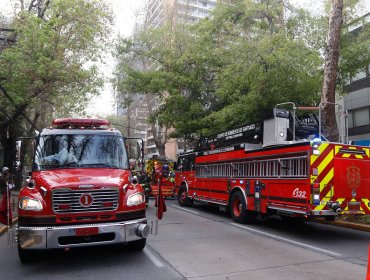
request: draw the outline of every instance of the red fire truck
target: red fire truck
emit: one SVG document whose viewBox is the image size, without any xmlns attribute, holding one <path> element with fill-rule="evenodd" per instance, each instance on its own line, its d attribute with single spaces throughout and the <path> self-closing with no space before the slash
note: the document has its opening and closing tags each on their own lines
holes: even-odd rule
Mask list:
<svg viewBox="0 0 370 280">
<path fill-rule="evenodd" d="M 144 248 L 150 229 L 146 219 L 144 189 L 132 177 L 129 167 L 128 155 L 125 147 L 126 140 L 118 130 L 111 128 L 108 120 L 94 119 L 57 119 L 52 122 L 52 127 L 43 129 L 36 139 L 31 176 L 25 186 L 20 190 L 18 215 L 17 236 L 19 257 L 21 261 L 29 261 L 37 251 L 46 249 L 67 248 L 122 243 L 126 243 L 133 249 L 140 250 Z"/>
<path fill-rule="evenodd" d="M 312 217 L 324 217 L 330 220 L 341 214 L 370 214 L 370 148 L 346 144 L 326 142 L 322 136 L 318 118 L 312 114 L 299 118 L 285 110 L 276 108 L 274 117 L 261 123 L 256 123 L 239 127 L 213 136 L 201 138 L 195 151 L 179 156 L 177 165 L 176 184 L 178 188 L 178 203 L 183 206 L 190 206 L 195 201 L 215 204 L 224 209 L 228 209 L 235 222 L 250 222 L 258 215 L 267 216 L 276 214 L 287 220 L 301 220 Z M 320 130 L 319 137 L 314 138 L 315 132 L 319 126 Z"/>
</svg>

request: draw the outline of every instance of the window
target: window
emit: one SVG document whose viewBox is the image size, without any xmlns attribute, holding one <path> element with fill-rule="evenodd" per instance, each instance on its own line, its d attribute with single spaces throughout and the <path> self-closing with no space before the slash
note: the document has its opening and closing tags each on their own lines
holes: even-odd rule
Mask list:
<svg viewBox="0 0 370 280">
<path fill-rule="evenodd" d="M 348 128 L 353 128 L 354 126 L 354 122 L 353 111 L 349 111 L 348 116 Z"/>
<path fill-rule="evenodd" d="M 128 159 L 125 144 L 122 138 L 114 135 L 82 134 L 53 134 L 41 136 L 38 142 L 34 162 L 34 170 L 47 170 L 51 169 L 76 167 L 81 168 L 113 168 L 128 169 Z"/>
<path fill-rule="evenodd" d="M 352 24 L 348 27 L 348 32 L 350 32 L 362 26 L 362 22 L 360 21 L 358 21 Z"/>
<path fill-rule="evenodd" d="M 185 171 L 189 171 L 193 170 L 195 162 L 195 154 L 192 154 L 188 155 L 180 156 L 178 159 L 177 165 L 179 170 Z"/>
<path fill-rule="evenodd" d="M 367 71 L 361 70 L 356 74 L 355 73 L 355 77 L 354 75 L 351 80 L 352 80 L 352 82 L 365 78 L 366 78 L 367 75 L 366 72 Z"/>
<path fill-rule="evenodd" d="M 200 10 L 199 9 L 198 14 L 198 15 L 202 17 L 206 17 L 210 14 L 209 13 L 208 11 Z"/>
<path fill-rule="evenodd" d="M 358 109 L 354 111 L 354 125 L 357 126 L 361 126 L 368 125 L 370 124 L 369 119 L 369 109 L 367 108 L 361 108 L 363 109 Z"/>
<path fill-rule="evenodd" d="M 350 128 L 368 125 L 370 125 L 370 123 L 369 108 L 367 107 L 365 108 L 358 109 L 350 111 L 349 110 L 348 127 Z"/>
</svg>

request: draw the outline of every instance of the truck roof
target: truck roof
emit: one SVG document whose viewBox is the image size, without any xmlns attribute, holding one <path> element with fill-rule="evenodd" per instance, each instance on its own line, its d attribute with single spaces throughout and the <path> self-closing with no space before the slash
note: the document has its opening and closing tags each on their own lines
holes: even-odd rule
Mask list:
<svg viewBox="0 0 370 280">
<path fill-rule="evenodd" d="M 79 118 L 62 118 L 60 119 L 56 119 L 52 121 L 52 126 L 55 128 L 82 128 L 101 129 L 105 129 L 110 126 L 110 122 L 108 120 L 104 119 Z"/>
<path fill-rule="evenodd" d="M 41 135 L 59 135 L 68 134 L 79 135 L 83 134 L 106 135 L 110 135 L 123 136 L 121 132 L 119 130 L 111 128 L 109 129 L 104 130 L 84 129 L 60 129 L 48 128 L 44 128 L 41 133 Z"/>
<path fill-rule="evenodd" d="M 110 121 L 103 119 L 79 118 L 62 118 L 60 119 L 56 119 L 52 121 L 52 126 L 48 128 L 44 128 L 41 133 L 41 135 L 53 135 L 60 134 L 58 135 L 67 134 L 88 134 L 113 135 L 122 136 L 121 132 L 115 129 L 110 127 Z"/>
</svg>

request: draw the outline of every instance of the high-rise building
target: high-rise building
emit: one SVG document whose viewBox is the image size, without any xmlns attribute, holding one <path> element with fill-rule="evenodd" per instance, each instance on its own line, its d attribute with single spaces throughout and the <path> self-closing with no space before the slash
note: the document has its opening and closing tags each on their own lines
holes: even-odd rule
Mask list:
<svg viewBox="0 0 370 280">
<path fill-rule="evenodd" d="M 148 11 L 148 18 L 150 23 L 153 27 L 157 27 L 164 23 L 166 19 L 168 19 L 190 23 L 195 23 L 204 18 L 208 17 L 210 13 L 216 6 L 217 0 L 149 0 Z"/>
<path fill-rule="evenodd" d="M 147 17 L 150 28 L 156 28 L 169 21 L 176 22 L 195 23 L 204 18 L 210 16 L 210 12 L 216 7 L 217 0 L 149 0 L 148 4 Z M 147 134 L 144 139 L 145 143 L 145 153 L 147 158 L 151 158 L 153 155 L 157 155 L 159 154 L 155 144 L 151 126 L 146 125 Z M 183 152 L 184 143 L 171 139 L 166 143 L 166 157 L 173 159 L 175 159 L 177 154 Z M 143 102 L 139 101 L 139 102 L 134 101 L 132 106 L 143 107 Z M 158 127 L 156 128 L 159 129 L 159 134 L 167 133 Z M 136 122 L 134 115 L 132 118 L 133 122 Z M 146 117 L 149 117 L 148 109 Z M 143 118 L 139 122 L 144 123 Z"/>
</svg>

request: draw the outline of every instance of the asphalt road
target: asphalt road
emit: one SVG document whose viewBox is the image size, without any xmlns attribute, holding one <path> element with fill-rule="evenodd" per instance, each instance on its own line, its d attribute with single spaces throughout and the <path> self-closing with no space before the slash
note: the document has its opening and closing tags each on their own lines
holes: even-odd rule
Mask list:
<svg viewBox="0 0 370 280">
<path fill-rule="evenodd" d="M 0 237 L 0 262 L 1 266 L 0 279 L 134 279 L 242 279 L 304 279 L 326 279 L 365 279 L 370 237 L 370 233 L 309 222 L 302 225 L 291 225 L 282 223 L 279 219 L 271 219 L 250 225 L 235 224 L 228 216 L 214 208 L 199 204 L 189 208 L 180 207 L 175 200 L 166 200 L 168 210 L 159 224 L 158 235 L 151 235 L 143 252 L 132 252 L 117 246 L 50 252 L 34 263 L 23 265 L 19 262 L 16 249 L 7 247 L 5 234 Z M 148 219 L 155 220 L 153 200 L 148 209 Z"/>
</svg>

